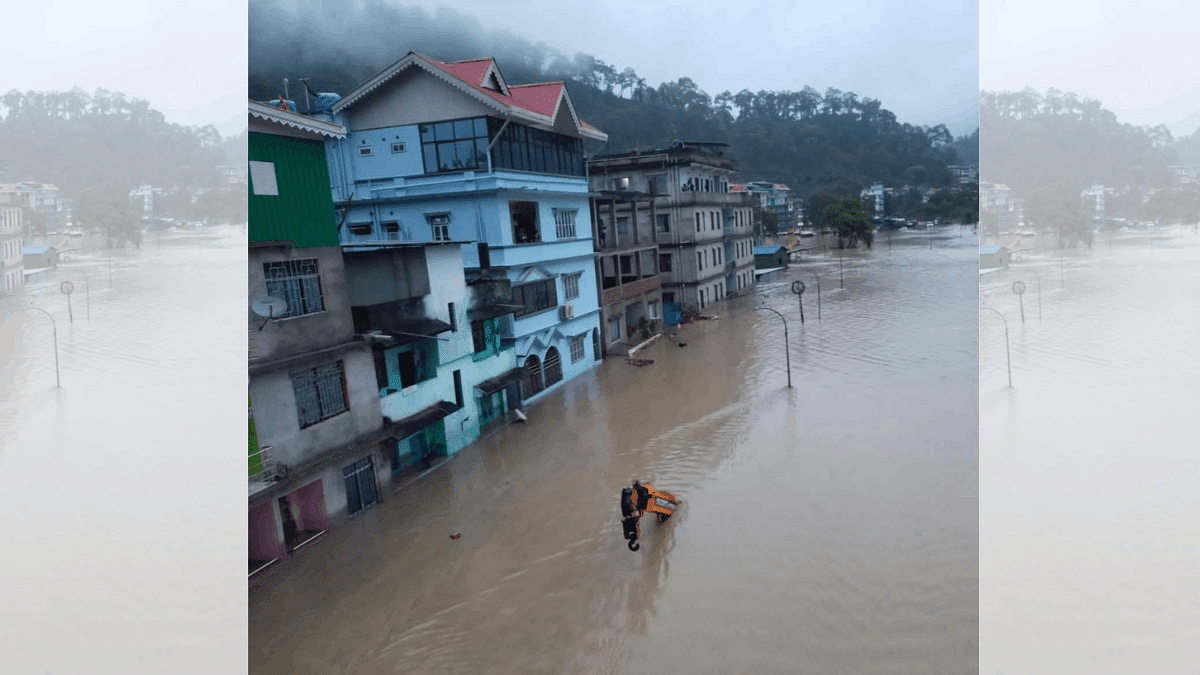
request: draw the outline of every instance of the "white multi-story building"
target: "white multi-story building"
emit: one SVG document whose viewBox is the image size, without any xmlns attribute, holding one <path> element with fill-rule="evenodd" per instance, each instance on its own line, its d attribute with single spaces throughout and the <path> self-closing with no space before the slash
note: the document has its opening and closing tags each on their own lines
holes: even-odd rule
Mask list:
<svg viewBox="0 0 1200 675">
<path fill-rule="evenodd" d="M 18 290 L 24 286 L 24 274 L 22 248 L 24 244 L 24 231 L 20 206 L 3 202 L 5 195 L 0 194 L 0 257 L 0 273 L 3 277 L 3 282 L 0 286 L 0 292 L 7 294 Z"/>
</svg>

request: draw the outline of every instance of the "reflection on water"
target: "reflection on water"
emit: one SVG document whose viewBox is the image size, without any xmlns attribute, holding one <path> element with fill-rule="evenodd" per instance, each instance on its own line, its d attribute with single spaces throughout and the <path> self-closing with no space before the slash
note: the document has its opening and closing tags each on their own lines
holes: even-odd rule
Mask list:
<svg viewBox="0 0 1200 675">
<path fill-rule="evenodd" d="M 1200 663 L 1195 639 L 1200 633 L 1200 613 L 1191 590 L 1200 587 L 1196 484 L 1200 471 L 1196 440 L 1200 427 L 1195 391 L 1200 362 L 1195 356 L 1195 337 L 1200 326 L 1195 290 L 1200 282 L 1200 235 L 1175 227 L 1116 236 L 1111 249 L 1105 237 L 1091 250 L 1067 250 L 1060 261 L 1056 251 L 1015 264 L 1008 271 L 981 281 L 980 304 L 1003 312 L 1010 329 L 1013 389 L 1007 389 L 1003 325 L 990 311 L 980 315 L 981 513 L 983 647 L 980 664 L 982 672 L 1195 672 Z M 1011 284 L 1024 280 L 1025 324 Z M 1042 319 L 1038 321 L 1038 280 L 1041 276 Z"/>
<path fill-rule="evenodd" d="M 844 290 L 838 288 L 838 256 L 819 256 L 758 291 L 787 317 L 794 388 L 787 390 L 782 327 L 776 315 L 752 310 L 760 297 L 735 299 L 712 310 L 719 318 L 685 326 L 677 341 L 663 338 L 643 354 L 655 364 L 639 369 L 614 358 L 568 384 L 531 410 L 529 422 L 505 428 L 457 454 L 450 462 L 257 579 L 250 602 L 250 666 L 254 673 L 595 673 L 796 672 L 799 663 L 806 672 L 972 672 L 977 655 L 977 424 L 976 241 L 949 227 L 936 233 L 933 251 L 926 233 L 894 236 L 892 247 L 846 253 Z M 677 513 L 663 526 L 644 518 L 640 552 L 627 551 L 620 531 L 619 492 L 635 478 L 650 481 L 684 499 Z M 802 326 L 791 280 L 809 280 L 815 270 L 822 280 L 822 321 L 816 322 L 814 282 L 804 296 L 806 321 Z"/>
<path fill-rule="evenodd" d="M 205 673 L 245 671 L 245 606 L 231 600 L 229 581 L 245 577 L 239 553 L 244 538 L 229 530 L 231 522 L 242 522 L 244 464 L 234 462 L 244 447 L 245 338 L 234 321 L 220 321 L 245 302 L 246 238 L 235 229 L 217 229 L 202 237 L 177 236 L 138 251 L 116 250 L 111 263 L 113 286 L 109 288 L 109 259 L 103 250 L 60 265 L 50 278 L 33 283 L 26 293 L 0 299 L 0 512 L 6 515 L 0 554 L 0 633 L 4 647 L 1 671 L 16 673 Z M 56 322 L 62 387 L 55 387 L 53 332 L 50 320 L 40 312 L 18 311 L 30 303 L 49 311 Z M 72 323 L 59 284 L 73 281 Z"/>
</svg>

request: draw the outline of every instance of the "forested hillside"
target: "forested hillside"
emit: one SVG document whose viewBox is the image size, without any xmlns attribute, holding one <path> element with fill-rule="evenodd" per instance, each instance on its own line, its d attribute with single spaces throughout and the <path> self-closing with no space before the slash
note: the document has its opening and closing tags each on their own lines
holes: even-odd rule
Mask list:
<svg viewBox="0 0 1200 675">
<path fill-rule="evenodd" d="M 980 123 L 981 180 L 1004 183 L 1017 192 L 1027 194 L 1044 191 L 1078 195 L 1080 189 L 1099 182 L 1110 186 L 1165 187 L 1173 182 L 1169 167 L 1175 160 L 1171 135 L 1165 126 L 1147 128 L 1122 123 L 1098 101 L 1050 88 L 1044 95 L 1030 88 L 1017 92 L 982 91 L 980 101 Z"/>
</svg>

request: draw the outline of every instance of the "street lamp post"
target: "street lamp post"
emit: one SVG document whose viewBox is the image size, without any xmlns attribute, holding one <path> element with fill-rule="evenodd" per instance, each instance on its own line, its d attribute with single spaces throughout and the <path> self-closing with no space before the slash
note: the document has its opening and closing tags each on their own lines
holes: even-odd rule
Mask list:
<svg viewBox="0 0 1200 675">
<path fill-rule="evenodd" d="M 839 248 L 839 270 L 840 284 L 840 288 L 844 290 L 844 277 L 842 259 L 843 261 L 843 249 Z"/>
<path fill-rule="evenodd" d="M 761 306 L 754 309 L 770 311 L 776 314 L 783 322 L 785 337 L 785 355 L 787 368 L 788 386 L 790 389 L 792 386 L 790 368 L 790 353 L 786 320 L 781 313 L 771 308 L 763 306 Z"/>
<path fill-rule="evenodd" d="M 40 311 L 50 318 L 52 325 L 55 354 L 56 382 L 56 386 L 61 388 L 61 385 L 59 373 L 59 363 L 57 339 L 56 323 L 50 313 L 43 309 L 30 306 L 21 309 Z"/>
<path fill-rule="evenodd" d="M 816 272 L 812 272 L 816 281 L 817 287 L 818 316 L 819 323 L 821 321 L 821 317 L 820 282 L 819 276 Z"/>
<path fill-rule="evenodd" d="M 1009 347 L 1009 335 L 1007 321 L 999 311 L 989 307 L 981 307 L 981 309 L 985 309 L 993 312 L 1000 316 L 1005 325 L 1006 345 L 1006 352 L 1008 368 L 1008 375 L 1009 387 L 1012 388 L 1011 375 L 1011 357 Z"/>
<path fill-rule="evenodd" d="M 1041 290 L 1041 286 L 1040 275 L 1034 273 L 1038 281 L 1038 299 L 1039 319 L 1039 323 L 1042 319 L 1042 309 Z"/>
</svg>

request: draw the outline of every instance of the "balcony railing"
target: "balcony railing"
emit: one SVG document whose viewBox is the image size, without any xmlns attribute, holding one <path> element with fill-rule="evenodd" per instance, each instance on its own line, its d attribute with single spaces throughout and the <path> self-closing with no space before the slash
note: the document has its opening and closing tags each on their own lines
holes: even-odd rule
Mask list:
<svg viewBox="0 0 1200 675">
<path fill-rule="evenodd" d="M 259 460 L 260 470 L 249 477 L 249 486 L 251 494 L 267 488 L 272 484 L 281 480 L 287 476 L 287 466 L 270 455 L 271 446 L 265 446 L 256 452 L 248 454 L 250 461 Z"/>
</svg>

